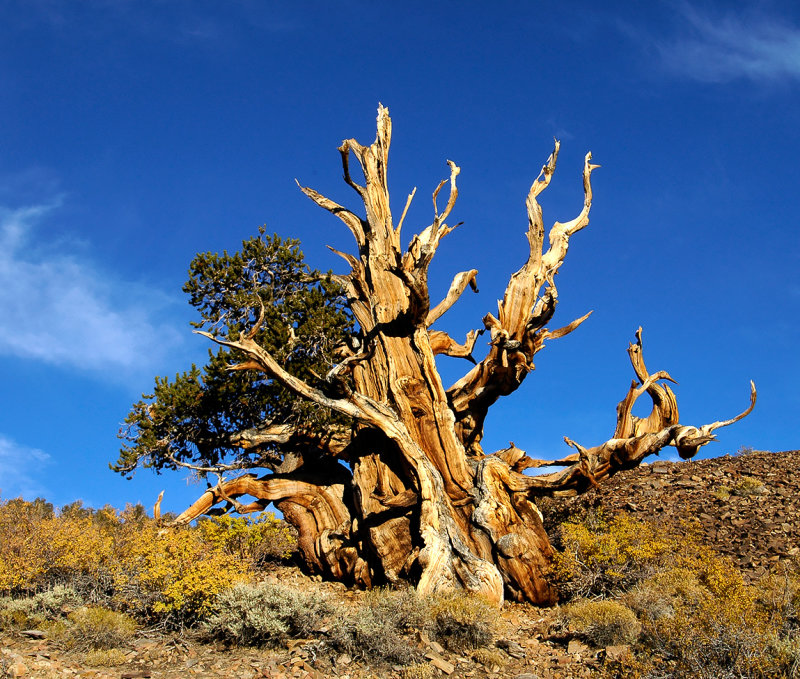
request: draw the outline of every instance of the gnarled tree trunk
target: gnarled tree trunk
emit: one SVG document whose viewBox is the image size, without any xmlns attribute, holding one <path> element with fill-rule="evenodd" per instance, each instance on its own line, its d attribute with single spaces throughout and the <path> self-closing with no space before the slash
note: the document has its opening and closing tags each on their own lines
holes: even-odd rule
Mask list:
<svg viewBox="0 0 800 679">
<path fill-rule="evenodd" d="M 407 250 L 401 248 L 401 229 L 413 192 L 397 225 L 390 211 L 386 169 L 392 128 L 387 108 L 379 107 L 377 137 L 369 147 L 348 139 L 340 148 L 345 180 L 364 203 L 363 217 L 308 188 L 301 189 L 309 198 L 342 220 L 356 238 L 357 254 L 341 253 L 351 271 L 339 277 L 360 330 L 345 358 L 314 387 L 289 374 L 254 339 L 256 328 L 233 342 L 207 336 L 248 356 L 248 363 L 233 367 L 260 370 L 304 398 L 349 417 L 353 427 L 323 435 L 282 427 L 241 433 L 237 444 L 250 447 L 302 438 L 310 453 L 276 462 L 271 475 L 238 477 L 213 487 L 177 519 L 187 523 L 223 500 L 239 512 L 259 510 L 273 501 L 300 533 L 300 548 L 309 571 L 367 586 L 402 579 L 413 581 L 422 592 L 461 587 L 501 603 L 504 597 L 551 605 L 557 596 L 546 575 L 552 551 L 535 498 L 581 491 L 671 444 L 686 458 L 713 438 L 713 430 L 746 416 L 756 400 L 753 387 L 750 407 L 735 419 L 697 428 L 679 424 L 675 394 L 660 381 L 671 379 L 666 372 L 649 373 L 643 363 L 640 331 L 629 352 L 637 380 L 617 408 L 617 427 L 611 440 L 589 449 L 566 439 L 579 452 L 556 462 L 533 460 L 515 446 L 486 456 L 480 445 L 487 410 L 502 396 L 514 392 L 534 367 L 533 358 L 548 339 L 557 339 L 575 330 L 589 314 L 555 330 L 548 329 L 559 299 L 554 279 L 567 253 L 571 236 L 588 225 L 592 198 L 590 153 L 586 156 L 583 173 L 584 203 L 576 219 L 551 227 L 547 247 L 539 194 L 548 186 L 556 166 L 559 142 L 530 190 L 527 201 L 529 257 L 523 267 L 512 276 L 496 314 L 485 314 L 482 329 L 469 332 L 463 345 L 431 326 L 453 305 L 468 285 L 475 289 L 477 270 L 457 273 L 444 300 L 432 307 L 427 284 L 428 268 L 442 238 L 453 230 L 446 222 L 456 202 L 458 167 L 449 160 L 450 174 L 433 192 L 434 222 L 412 238 Z M 436 354 L 467 358 L 474 364 L 464 377 L 445 389 L 434 363 Z M 635 400 L 646 392 L 653 401 L 653 414 L 642 420 L 630 414 Z M 478 334 L 489 331 L 490 351 L 478 364 L 471 357 Z M 550 465 L 565 467 L 556 473 L 530 477 L 525 469 Z M 351 177 L 349 162 L 355 156 L 366 180 L 361 186 Z M 439 212 L 439 193 L 449 184 L 445 207 Z M 249 505 L 238 502 L 243 495 L 255 498 Z"/>
</svg>

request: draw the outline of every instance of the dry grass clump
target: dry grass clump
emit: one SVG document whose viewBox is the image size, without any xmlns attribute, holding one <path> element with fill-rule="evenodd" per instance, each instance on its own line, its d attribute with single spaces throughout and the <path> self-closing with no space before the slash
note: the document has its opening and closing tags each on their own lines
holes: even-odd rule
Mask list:
<svg viewBox="0 0 800 679">
<path fill-rule="evenodd" d="M 399 675 L 401 679 L 431 679 L 437 675 L 436 669 L 428 663 L 416 663 L 403 667 L 399 671 Z"/>
<path fill-rule="evenodd" d="M 479 648 L 472 651 L 471 656 L 474 661 L 490 668 L 496 665 L 502 667 L 508 662 L 508 656 L 498 649 L 494 648 Z"/>
<path fill-rule="evenodd" d="M 90 667 L 113 667 L 125 664 L 126 660 L 125 654 L 120 649 L 95 649 L 86 653 L 84 660 L 84 664 Z"/>
<path fill-rule="evenodd" d="M 742 476 L 737 482 L 732 489 L 732 493 L 741 496 L 747 496 L 766 493 L 766 489 L 762 481 L 756 478 L 748 476 Z"/>
<path fill-rule="evenodd" d="M 754 477 L 747 476 L 743 476 L 732 486 L 719 486 L 711 492 L 716 498 L 722 501 L 728 501 L 731 496 L 738 496 L 745 497 L 765 494 L 767 490 L 762 481 Z"/>
<path fill-rule="evenodd" d="M 123 645 L 132 639 L 137 629 L 136 623 L 130 616 L 101 607 L 83 607 L 69 614 L 66 621 L 57 621 L 48 625 L 46 629 L 48 637 L 68 650 L 84 651 L 113 649 Z"/>
<path fill-rule="evenodd" d="M 578 600 L 561 609 L 560 614 L 564 625 L 576 633 L 589 643 L 597 647 L 626 644 L 632 644 L 637 640 L 643 627 L 638 620 L 635 613 L 621 602 L 612 600 Z"/>
<path fill-rule="evenodd" d="M 460 650 L 466 648 L 478 648 L 491 644 L 493 637 L 493 628 L 492 621 L 498 614 L 497 609 L 481 597 L 461 591 L 454 591 L 435 595 L 428 603 L 429 613 L 432 623 L 432 635 L 444 645 L 453 650 Z"/>
<path fill-rule="evenodd" d="M 300 637 L 309 635 L 321 626 L 323 617 L 331 612 L 332 607 L 326 598 L 305 593 L 293 588 L 275 584 L 252 584 L 240 583 L 220 593 L 217 598 L 216 611 L 204 625 L 207 635 L 236 645 L 249 646 L 274 646 L 288 637 Z"/>
</svg>

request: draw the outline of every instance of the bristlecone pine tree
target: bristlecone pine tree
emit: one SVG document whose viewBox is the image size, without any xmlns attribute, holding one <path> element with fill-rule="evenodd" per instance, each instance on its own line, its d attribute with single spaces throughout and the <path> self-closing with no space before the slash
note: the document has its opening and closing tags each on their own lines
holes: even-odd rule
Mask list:
<svg viewBox="0 0 800 679">
<path fill-rule="evenodd" d="M 541 604 L 553 603 L 557 595 L 546 574 L 553 551 L 535 501 L 540 497 L 579 493 L 671 444 L 686 459 L 714 438 L 713 431 L 745 417 L 755 405 L 756 391 L 751 382 L 750 406 L 735 418 L 697 427 L 681 424 L 668 372 L 649 373 L 643 360 L 641 330 L 627 350 L 636 378 L 617 408 L 616 428 L 610 440 L 590 448 L 564 438 L 577 452 L 557 461 L 534 460 L 514 446 L 487 455 L 480 447 L 487 410 L 500 398 L 515 391 L 534 367 L 533 359 L 547 341 L 573 332 L 589 315 L 549 330 L 558 299 L 555 277 L 567 253 L 570 237 L 588 225 L 592 198 L 590 153 L 583 168 L 584 204 L 575 220 L 552 225 L 547 241 L 538 197 L 553 177 L 559 148 L 558 142 L 527 196 L 529 258 L 511 277 L 496 314 L 486 313 L 481 330 L 469 332 L 463 344 L 433 327 L 468 286 L 475 288 L 477 270 L 456 273 L 446 297 L 433 306 L 427 286 L 428 269 L 442 238 L 454 229 L 446 223 L 456 202 L 458 166 L 448 160 L 451 176 L 435 189 L 433 223 L 412 238 L 406 251 L 401 248 L 401 229 L 413 192 L 398 222 L 393 221 L 386 179 L 392 125 L 387 108 L 379 107 L 376 141 L 368 147 L 350 139 L 339 148 L 345 180 L 364 204 L 360 215 L 303 186 L 306 196 L 344 222 L 356 240 L 357 254 L 339 253 L 351 267 L 345 276 L 322 275 L 305 267 L 297 242 L 259 234 L 234 255 L 198 254 L 185 289 L 203 317 L 198 332 L 221 346 L 203 369 L 156 381 L 155 391 L 134 406 L 121 437 L 126 441 L 115 469 L 126 474 L 141 466 L 158 470 L 186 467 L 218 479 L 176 521 L 184 524 L 205 513 L 258 511 L 273 503 L 299 532 L 299 547 L 308 571 L 363 586 L 408 580 L 424 593 L 460 587 L 501 603 L 504 597 Z M 466 358 L 474 364 L 457 383 L 445 389 L 436 367 L 436 355 Z M 653 402 L 651 415 L 642 419 L 631 414 L 635 401 L 646 393 Z M 479 334 L 490 334 L 489 353 L 478 363 L 471 357 Z M 365 180 L 362 186 L 350 175 L 351 155 L 359 161 Z M 554 466 L 556 472 L 532 477 L 525 469 Z M 246 469 L 270 469 L 266 475 L 235 474 Z M 449 183 L 446 202 L 438 196 Z"/>
</svg>

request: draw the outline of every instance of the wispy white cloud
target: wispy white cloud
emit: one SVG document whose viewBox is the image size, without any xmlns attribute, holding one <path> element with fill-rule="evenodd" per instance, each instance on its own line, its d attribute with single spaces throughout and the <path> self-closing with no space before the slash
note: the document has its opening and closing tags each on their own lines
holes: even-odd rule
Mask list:
<svg viewBox="0 0 800 679">
<path fill-rule="evenodd" d="M 38 479 L 40 470 L 48 464 L 51 456 L 41 450 L 20 445 L 0 433 L 0 498 L 9 499 L 21 496 L 27 500 L 49 496 L 50 492 Z"/>
<path fill-rule="evenodd" d="M 679 35 L 670 40 L 657 42 L 657 48 L 666 67 L 674 73 L 704 82 L 726 82 L 741 78 L 757 81 L 800 80 L 800 28 L 779 17 L 740 12 L 721 15 L 703 13 L 685 2 L 678 7 L 682 23 Z"/>
<path fill-rule="evenodd" d="M 0 354 L 95 372 L 114 377 L 125 377 L 150 368 L 163 353 L 174 346 L 180 339 L 176 331 L 159 323 L 153 313 L 170 302 L 161 292 L 142 285 L 121 280 L 112 273 L 101 270 L 85 256 L 70 252 L 69 243 L 61 240 L 56 251 L 37 246 L 31 232 L 60 205 L 55 202 L 14 209 L 0 208 Z"/>
</svg>

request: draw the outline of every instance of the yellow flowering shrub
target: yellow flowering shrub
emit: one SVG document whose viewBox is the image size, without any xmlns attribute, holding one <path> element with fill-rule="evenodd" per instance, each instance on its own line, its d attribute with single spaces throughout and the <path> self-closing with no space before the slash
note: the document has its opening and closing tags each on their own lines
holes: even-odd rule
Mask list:
<svg viewBox="0 0 800 679">
<path fill-rule="evenodd" d="M 287 559 L 295 550 L 297 540 L 293 529 L 284 521 L 279 520 L 272 512 L 262 512 L 256 515 L 234 516 L 230 515 L 200 519 L 197 526 L 205 541 L 218 547 L 228 554 L 234 555 L 254 565 L 259 565 L 270 559 Z"/>
<path fill-rule="evenodd" d="M 118 605 L 142 617 L 165 617 L 181 625 L 209 615 L 218 594 L 235 583 L 250 579 L 249 565 L 237 556 L 226 553 L 219 544 L 210 543 L 205 540 L 201 531 L 186 527 L 160 527 L 154 521 L 148 520 L 124 525 L 117 535 L 114 546 L 116 559 L 112 571 Z"/>
<path fill-rule="evenodd" d="M 669 535 L 652 523 L 639 521 L 624 513 L 608 519 L 600 512 L 583 521 L 569 521 L 562 524 L 559 535 L 564 549 L 556 554 L 553 564 L 553 575 L 563 591 L 572 596 L 607 595 L 628 587 L 655 571 L 666 556 L 679 552 L 681 547 L 675 536 Z"/>
<path fill-rule="evenodd" d="M 73 576 L 79 573 L 97 578 L 111 559 L 109 530 L 101 527 L 89 516 L 82 514 L 59 516 L 54 513 L 51 505 L 43 505 L 41 501 L 30 503 L 17 499 L 0 503 L 0 592 L 25 591 L 35 591 L 55 582 L 69 582 Z"/>
<path fill-rule="evenodd" d="M 600 645 L 623 641 L 605 633 L 625 627 L 630 632 L 626 640 L 638 655 L 624 666 L 610 661 L 604 672 L 613 677 L 688 676 L 711 679 L 722 677 L 794 677 L 800 669 L 800 647 L 797 610 L 800 603 L 800 572 L 791 566 L 754 584 L 748 583 L 733 562 L 717 554 L 703 542 L 696 524 L 687 523 L 671 532 L 660 525 L 623 515 L 608 520 L 601 515 L 563 524 L 561 534 L 564 549 L 555 560 L 554 571 L 565 594 L 614 598 L 589 601 L 577 600 L 562 609 L 563 619 L 589 642 Z"/>
<path fill-rule="evenodd" d="M 251 579 L 253 569 L 267 558 L 284 556 L 293 549 L 295 541 L 290 528 L 272 514 L 265 513 L 253 519 L 224 517 L 200 521 L 197 527 L 165 527 L 148 517 L 141 507 L 129 507 L 121 512 L 109 507 L 96 511 L 74 503 L 57 512 L 45 501 L 26 502 L 18 499 L 0 502 L 0 595 L 28 596 L 47 591 L 55 585 L 68 585 L 89 602 L 107 604 L 148 620 L 159 619 L 182 626 L 207 616 L 212 611 L 218 594 L 235 583 Z"/>
</svg>

